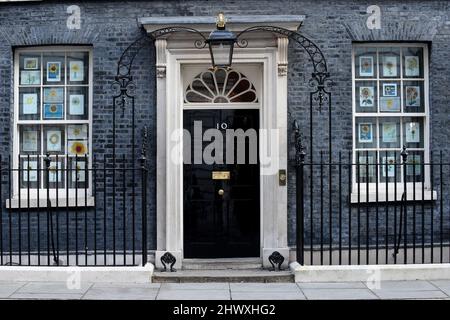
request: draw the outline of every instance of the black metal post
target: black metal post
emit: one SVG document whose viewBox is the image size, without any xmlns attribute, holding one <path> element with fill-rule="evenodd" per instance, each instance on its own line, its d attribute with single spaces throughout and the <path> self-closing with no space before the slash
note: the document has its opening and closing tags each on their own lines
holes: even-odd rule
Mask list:
<svg viewBox="0 0 450 320">
<path fill-rule="evenodd" d="M 294 121 L 294 125 L 296 154 L 296 232 L 297 230 L 296 237 L 297 241 L 296 246 L 297 261 L 300 265 L 304 265 L 304 170 L 305 158 L 306 154 L 303 147 L 301 135 L 299 125 L 297 121 Z"/>
<path fill-rule="evenodd" d="M 147 262 L 147 172 L 148 174 L 147 165 L 146 151 L 148 134 L 147 127 L 144 127 L 142 137 L 142 147 L 140 161 L 141 172 L 142 182 L 141 181 L 142 187 L 142 213 L 141 211 L 142 217 L 141 216 L 142 221 L 142 265 L 144 266 Z"/>
<path fill-rule="evenodd" d="M 406 146 L 403 146 L 401 154 L 403 166 L 403 199 L 403 218 L 404 230 L 403 234 L 404 240 L 404 264 L 408 263 L 407 262 L 407 180 L 406 182 L 407 176 L 407 169 L 408 153 L 406 149 Z M 399 248 L 400 246 L 400 240 L 399 242 Z M 401 234 L 401 229 L 400 232 Z"/>
</svg>

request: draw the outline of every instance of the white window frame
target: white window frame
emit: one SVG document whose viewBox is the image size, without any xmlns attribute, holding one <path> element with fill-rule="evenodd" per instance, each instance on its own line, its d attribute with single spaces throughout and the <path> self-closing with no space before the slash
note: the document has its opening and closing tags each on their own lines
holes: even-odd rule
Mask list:
<svg viewBox="0 0 450 320">
<path fill-rule="evenodd" d="M 378 118 L 390 118 L 388 117 L 400 118 L 400 135 L 403 135 L 402 125 L 404 117 L 417 117 L 424 118 L 424 148 L 410 148 L 406 151 L 423 151 L 424 155 L 424 162 L 428 164 L 430 160 L 429 135 L 430 128 L 429 123 L 430 114 L 429 109 L 429 48 L 427 44 L 415 42 L 401 43 L 380 42 L 366 43 L 354 43 L 352 47 L 352 145 L 352 184 L 351 203 L 360 203 L 380 201 L 397 201 L 401 200 L 404 187 L 402 170 L 400 176 L 400 182 L 388 182 L 387 187 L 388 191 L 386 195 L 386 182 L 381 182 L 378 179 L 378 193 L 375 182 L 366 183 L 361 181 L 358 185 L 356 171 L 356 158 L 357 152 L 366 151 L 380 153 L 387 152 L 398 152 L 400 160 L 401 148 L 380 148 L 377 141 L 377 145 L 375 148 L 356 148 L 356 119 L 365 117 L 377 119 L 377 140 L 380 135 L 378 124 Z M 394 79 L 388 78 L 381 78 L 380 73 L 379 53 L 377 50 L 377 62 L 374 66 L 377 71 L 377 78 L 356 78 L 355 61 L 356 48 L 368 48 L 400 48 L 417 47 L 423 49 L 423 58 L 424 78 L 404 78 L 403 71 L 403 56 L 401 52 L 400 57 L 400 77 Z M 378 107 L 379 109 L 380 87 L 380 82 L 394 80 L 400 83 L 401 92 L 400 96 L 401 106 L 401 112 L 357 112 L 356 99 L 356 82 L 359 81 L 374 81 L 378 85 L 376 90 Z M 403 85 L 404 81 L 424 81 L 424 112 L 416 113 L 408 113 L 404 112 Z M 407 200 L 431 200 L 436 199 L 437 195 L 435 190 L 431 191 L 430 174 L 429 166 L 425 165 L 424 176 L 424 199 L 422 199 L 422 182 L 415 182 L 415 196 L 414 193 L 414 182 L 406 182 L 407 196 Z M 376 163 L 379 163 L 379 153 L 376 158 Z M 380 163 L 379 171 L 382 169 Z M 361 164 L 361 169 L 362 167 L 366 164 Z M 367 188 L 369 192 L 367 195 Z"/>
<path fill-rule="evenodd" d="M 14 57 L 14 78 L 13 141 L 12 168 L 16 170 L 12 175 L 13 196 L 5 201 L 7 208 L 47 207 L 47 188 L 40 186 L 39 193 L 39 200 L 37 188 L 20 188 L 20 204 L 19 201 L 19 174 L 17 170 L 19 164 L 20 142 L 20 136 L 19 125 L 41 125 L 45 124 L 49 125 L 88 124 L 88 184 L 87 193 L 84 188 L 69 188 L 68 192 L 69 198 L 67 199 L 67 180 L 64 188 L 58 188 L 58 196 L 56 193 L 56 188 L 49 188 L 49 198 L 53 206 L 76 206 L 80 207 L 87 206 L 93 206 L 95 202 L 92 193 L 92 162 L 93 158 L 92 153 L 92 127 L 93 83 L 93 51 L 91 46 L 32 46 L 34 47 L 19 48 L 15 50 Z M 88 88 L 88 120 L 79 119 L 73 120 L 19 120 L 19 95 L 20 79 L 19 75 L 20 71 L 20 54 L 35 52 L 42 55 L 48 52 L 87 52 L 89 56 L 88 84 L 72 85 L 67 83 L 67 63 L 65 63 L 65 79 L 63 84 L 65 93 L 65 105 L 67 102 L 67 88 L 71 86 L 84 86 Z M 52 85 L 44 85 L 43 61 L 41 57 L 40 69 L 41 67 L 41 73 L 40 88 L 51 87 Z M 65 169 L 67 169 L 67 149 L 66 154 L 60 156 L 65 158 Z M 43 93 L 41 89 L 41 105 Z M 67 62 L 67 55 L 65 54 L 65 62 Z M 85 157 L 79 157 L 80 161 Z M 43 140 L 41 131 L 41 142 Z M 66 111 L 67 105 L 64 110 Z"/>
</svg>

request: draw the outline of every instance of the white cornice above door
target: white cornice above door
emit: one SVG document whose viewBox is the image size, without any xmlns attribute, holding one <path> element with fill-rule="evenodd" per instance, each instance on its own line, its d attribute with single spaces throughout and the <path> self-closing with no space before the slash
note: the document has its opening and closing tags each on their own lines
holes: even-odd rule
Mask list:
<svg viewBox="0 0 450 320">
<path fill-rule="evenodd" d="M 303 23 L 305 16 L 301 15 L 227 15 L 227 29 L 234 32 L 238 32 L 250 27 L 266 25 L 281 27 L 293 31 L 297 31 Z M 216 18 L 213 16 L 161 16 L 159 17 L 143 17 L 138 19 L 138 23 L 145 28 L 148 33 L 155 31 L 155 30 L 171 26 L 181 26 L 195 29 L 201 32 L 208 33 L 212 31 L 215 27 Z"/>
</svg>

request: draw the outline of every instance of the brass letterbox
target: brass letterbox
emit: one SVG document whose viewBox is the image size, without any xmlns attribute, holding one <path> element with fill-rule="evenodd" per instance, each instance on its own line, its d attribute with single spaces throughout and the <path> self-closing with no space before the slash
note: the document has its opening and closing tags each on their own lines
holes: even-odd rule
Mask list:
<svg viewBox="0 0 450 320">
<path fill-rule="evenodd" d="M 230 178 L 230 171 L 213 171 L 212 174 L 212 179 L 215 180 L 229 180 Z"/>
</svg>

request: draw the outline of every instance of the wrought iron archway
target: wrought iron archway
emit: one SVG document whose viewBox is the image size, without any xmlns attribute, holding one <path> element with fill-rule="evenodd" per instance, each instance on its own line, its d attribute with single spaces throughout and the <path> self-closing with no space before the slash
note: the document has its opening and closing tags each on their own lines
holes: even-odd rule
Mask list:
<svg viewBox="0 0 450 320">
<path fill-rule="evenodd" d="M 309 96 L 309 159 L 312 169 L 314 144 L 313 139 L 313 114 L 315 104 L 321 112 L 324 106 L 328 106 L 328 150 L 330 164 L 332 160 L 332 123 L 331 92 L 327 89 L 331 84 L 330 75 L 325 57 L 318 45 L 297 31 L 292 31 L 285 28 L 268 25 L 249 27 L 237 34 L 236 45 L 241 48 L 248 47 L 248 41 L 242 36 L 254 32 L 268 32 L 284 36 L 301 46 L 308 55 L 313 68 L 310 78 L 308 82 L 311 89 Z M 133 80 L 132 72 L 133 62 L 143 47 L 150 42 L 152 43 L 161 37 L 176 33 L 185 32 L 197 35 L 199 39 L 194 41 L 194 46 L 199 49 L 206 48 L 206 37 L 199 31 L 195 29 L 181 26 L 172 26 L 155 30 L 140 37 L 125 49 L 118 62 L 115 80 L 112 86 L 115 93 L 113 97 L 112 134 L 112 144 L 113 166 L 115 166 L 116 142 L 116 111 L 117 107 L 125 109 L 128 104 L 131 108 L 132 147 L 132 163 L 135 164 L 135 150 L 136 146 L 135 139 L 135 93 L 136 85 Z M 296 230 L 297 244 L 297 261 L 302 264 L 304 259 L 303 247 L 304 239 L 304 214 L 303 191 L 299 186 L 303 186 L 303 170 L 306 156 L 302 133 L 298 121 L 293 120 L 293 130 L 295 138 L 295 162 L 297 177 L 297 195 L 296 216 L 297 226 Z M 145 126 L 143 132 L 144 137 L 142 144 L 140 163 L 144 172 L 146 168 L 146 152 L 147 130 Z M 328 192 L 332 194 L 332 187 L 330 183 Z M 331 209 L 332 203 L 331 198 L 329 204 Z M 312 183 L 313 176 L 311 173 L 310 178 Z M 310 194 L 311 202 L 314 195 Z M 329 168 L 331 176 L 331 166 Z"/>
</svg>

